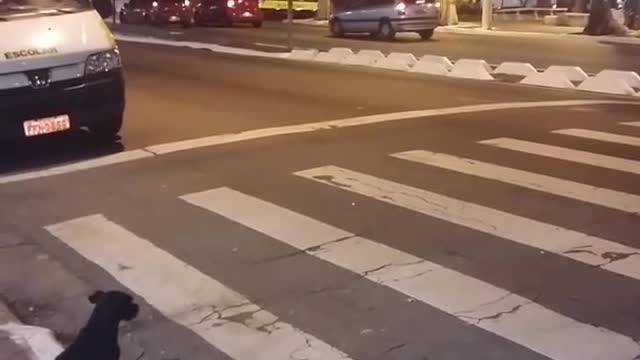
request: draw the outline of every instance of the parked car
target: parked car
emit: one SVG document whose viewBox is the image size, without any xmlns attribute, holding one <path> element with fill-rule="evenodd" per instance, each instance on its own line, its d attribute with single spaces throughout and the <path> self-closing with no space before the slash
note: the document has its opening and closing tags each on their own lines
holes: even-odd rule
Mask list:
<svg viewBox="0 0 640 360">
<path fill-rule="evenodd" d="M 0 4 L 0 53 L 2 57 L 0 64 L 0 137 L 1 141 L 39 136 L 85 128 L 111 142 L 122 127 L 125 105 L 125 81 L 120 54 L 110 31 L 102 21 L 114 14 L 109 0 L 86 1 L 82 0 L 3 0 Z M 12 153 L 3 153 L 2 157 L 11 157 Z"/>
<path fill-rule="evenodd" d="M 152 0 L 151 7 L 148 17 L 150 24 L 155 25 L 178 23 L 184 27 L 188 27 L 194 24 L 194 10 L 195 6 L 192 6 L 191 2 L 196 0 Z"/>
<path fill-rule="evenodd" d="M 153 0 L 130 0 L 124 4 L 119 13 L 120 23 L 125 24 L 144 24 L 149 22 L 149 15 L 152 6 Z"/>
<path fill-rule="evenodd" d="M 392 40 L 397 32 L 416 32 L 425 40 L 431 38 L 438 24 L 439 10 L 440 4 L 435 0 L 347 0 L 342 2 L 340 7 L 330 19 L 330 30 L 333 35 L 341 37 L 349 33 L 367 33 L 378 36 L 386 40 Z"/>
<path fill-rule="evenodd" d="M 222 24 L 226 26 L 231 26 L 236 23 L 249 23 L 256 27 L 261 27 L 263 22 L 263 14 L 260 8 L 259 0 L 202 0 L 196 5 L 195 12 L 195 22 L 198 24 L 215 23 Z"/>
</svg>

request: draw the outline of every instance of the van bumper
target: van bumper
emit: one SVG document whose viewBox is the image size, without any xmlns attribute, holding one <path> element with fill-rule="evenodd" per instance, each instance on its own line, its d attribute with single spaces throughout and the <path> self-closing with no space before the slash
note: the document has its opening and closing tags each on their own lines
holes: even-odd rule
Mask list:
<svg viewBox="0 0 640 360">
<path fill-rule="evenodd" d="M 76 79 L 55 82 L 43 89 L 23 88 L 0 90 L 0 140 L 25 138 L 23 125 L 25 121 L 61 115 L 69 115 L 72 130 L 84 127 L 90 128 L 102 122 L 107 122 L 123 115 L 125 104 L 125 96 L 124 77 L 121 69 L 105 73 L 92 75 Z"/>
<path fill-rule="evenodd" d="M 391 22 L 393 27 L 396 32 L 415 32 L 434 29 L 438 26 L 438 16 L 434 17 L 430 17 L 408 18 L 392 19 Z"/>
</svg>

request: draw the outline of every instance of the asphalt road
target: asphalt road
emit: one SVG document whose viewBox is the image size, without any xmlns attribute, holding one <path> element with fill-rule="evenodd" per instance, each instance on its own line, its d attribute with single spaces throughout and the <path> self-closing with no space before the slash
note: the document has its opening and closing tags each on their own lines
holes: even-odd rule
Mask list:
<svg viewBox="0 0 640 360">
<path fill-rule="evenodd" d="M 296 25 L 294 32 L 293 43 L 295 47 L 327 50 L 333 47 L 347 47 L 354 50 L 367 49 L 376 49 L 387 53 L 394 52 L 408 52 L 417 55 L 432 54 L 446 56 L 453 60 L 464 58 L 484 59 L 492 65 L 507 61 L 528 62 L 541 69 L 551 65 L 564 65 L 579 66 L 589 73 L 595 73 L 605 68 L 640 72 L 640 45 L 602 43 L 596 38 L 586 38 L 581 36 L 561 35 L 554 37 L 507 37 L 503 36 L 455 34 L 438 32 L 431 41 L 423 42 L 414 34 L 402 34 L 393 42 L 382 42 L 366 36 L 343 39 L 331 37 L 327 29 L 323 27 Z M 278 22 L 266 22 L 263 28 L 258 29 L 240 26 L 229 28 L 216 27 L 183 29 L 177 27 L 161 28 L 127 25 L 116 25 L 114 30 L 127 34 L 135 34 L 180 40 L 208 42 L 224 45 L 256 49 L 267 51 L 284 51 L 287 45 L 286 25 Z"/>
<path fill-rule="evenodd" d="M 633 359 L 640 351 L 640 317 L 637 308 L 640 292 L 637 231 L 639 225 L 640 128 L 622 123 L 638 122 L 639 105 L 614 103 L 623 99 L 504 84 L 214 54 L 193 50 L 121 43 L 127 74 L 128 104 L 125 128 L 120 142 L 104 144 L 81 132 L 3 146 L 0 182 L 0 293 L 26 322 L 53 328 L 64 343 L 70 341 L 91 310 L 85 296 L 95 289 L 125 289 L 133 292 L 143 308 L 138 319 L 120 329 L 123 359 L 490 359 Z M 144 153 L 146 158 L 56 175 L 34 171 L 118 152 L 123 156 Z M 585 129 L 609 134 L 564 132 L 557 130 Z M 322 127 L 307 124 L 338 119 Z M 268 129 L 237 135 L 224 135 L 257 129 Z M 33 177 L 18 181 L 16 173 Z M 575 136 L 589 134 L 601 140 Z"/>
</svg>

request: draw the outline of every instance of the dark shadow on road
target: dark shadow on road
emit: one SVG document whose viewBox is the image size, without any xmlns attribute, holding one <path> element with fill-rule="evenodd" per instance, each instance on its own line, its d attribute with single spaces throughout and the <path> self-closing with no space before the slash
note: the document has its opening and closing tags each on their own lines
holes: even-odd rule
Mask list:
<svg viewBox="0 0 640 360">
<path fill-rule="evenodd" d="M 382 40 L 375 36 L 365 34 L 363 35 L 351 34 L 340 36 L 326 35 L 325 38 L 332 39 L 339 39 L 356 40 L 361 41 L 374 42 L 386 44 L 407 44 L 426 43 L 437 42 L 440 40 L 434 39 L 425 40 L 418 38 L 413 39 L 407 38 L 397 38 L 393 40 Z"/>
<path fill-rule="evenodd" d="M 14 172 L 43 168 L 89 159 L 120 152 L 124 150 L 124 146 L 120 142 L 120 138 L 112 139 L 100 138 L 81 130 L 68 133 L 52 135 L 40 138 L 30 139 L 0 143 L 0 174 L 6 174 Z"/>
</svg>

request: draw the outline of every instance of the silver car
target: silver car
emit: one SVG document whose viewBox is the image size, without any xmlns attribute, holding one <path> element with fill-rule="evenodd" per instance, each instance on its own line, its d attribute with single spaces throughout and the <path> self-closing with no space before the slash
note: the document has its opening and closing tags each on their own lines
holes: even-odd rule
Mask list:
<svg viewBox="0 0 640 360">
<path fill-rule="evenodd" d="M 331 33 L 335 36 L 342 36 L 349 33 L 367 33 L 378 36 L 386 40 L 392 40 L 397 32 L 416 32 L 425 40 L 431 38 L 438 22 L 440 3 L 435 0 L 345 0 L 336 2 L 336 9 L 329 22 Z"/>
</svg>

